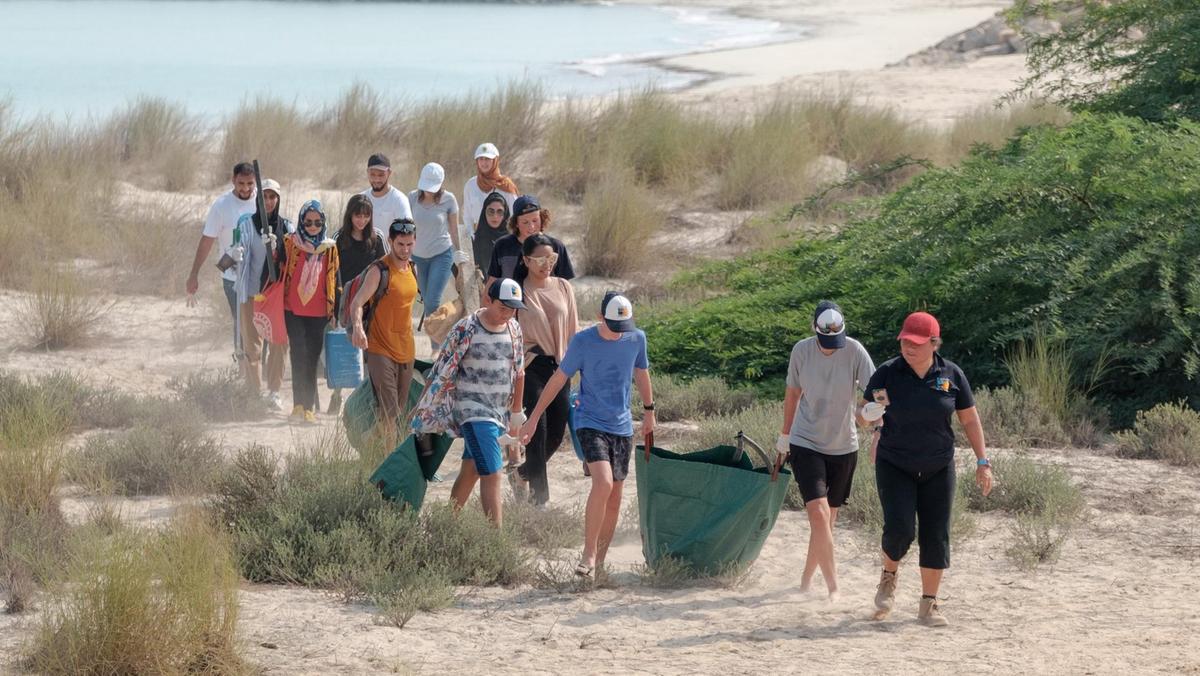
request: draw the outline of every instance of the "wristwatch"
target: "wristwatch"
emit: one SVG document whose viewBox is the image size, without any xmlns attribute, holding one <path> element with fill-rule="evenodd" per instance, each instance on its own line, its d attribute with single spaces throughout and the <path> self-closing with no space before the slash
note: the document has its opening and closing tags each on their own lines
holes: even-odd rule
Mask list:
<svg viewBox="0 0 1200 676">
<path fill-rule="evenodd" d="M 977 459 L 977 467 L 991 467 L 990 459 L 984 458 Z"/>
<path fill-rule="evenodd" d="M 644 404 L 644 406 L 643 407 L 645 411 L 654 411 L 655 407 L 654 403 L 649 403 L 651 404 Z"/>
</svg>

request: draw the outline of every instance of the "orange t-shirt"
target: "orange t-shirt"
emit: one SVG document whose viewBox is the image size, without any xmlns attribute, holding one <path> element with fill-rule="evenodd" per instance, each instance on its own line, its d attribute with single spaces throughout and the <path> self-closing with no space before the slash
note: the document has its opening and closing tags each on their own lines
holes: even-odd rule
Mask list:
<svg viewBox="0 0 1200 676">
<path fill-rule="evenodd" d="M 411 262 L 401 271 L 390 254 L 386 259 L 389 270 L 388 291 L 378 302 L 373 314 L 368 333 L 368 352 L 386 357 L 398 363 L 412 363 L 415 358 L 415 344 L 412 321 L 412 312 L 417 292 L 417 284 Z"/>
</svg>

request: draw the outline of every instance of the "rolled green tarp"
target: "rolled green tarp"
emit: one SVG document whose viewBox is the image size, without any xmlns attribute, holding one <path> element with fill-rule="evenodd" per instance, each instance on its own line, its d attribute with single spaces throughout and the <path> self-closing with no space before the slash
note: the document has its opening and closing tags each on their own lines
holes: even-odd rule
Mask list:
<svg viewBox="0 0 1200 676">
<path fill-rule="evenodd" d="M 701 574 L 719 574 L 738 564 L 748 565 L 756 559 L 775 523 L 787 492 L 791 473 L 783 469 L 773 475 L 773 463 L 764 456 L 766 466 L 755 468 L 746 453 L 734 446 L 720 446 L 697 452 L 682 454 L 652 446 L 648 458 L 643 444 L 636 449 L 636 479 L 644 558 L 652 568 L 661 557 L 668 556 L 684 562 Z M 739 444 L 746 438 L 739 434 Z"/>
<path fill-rule="evenodd" d="M 369 478 L 369 482 L 380 490 L 385 498 L 406 503 L 414 509 L 419 510 L 423 503 L 427 488 L 427 481 L 431 479 L 443 460 L 454 439 L 446 434 L 421 434 L 419 440 L 416 435 L 410 434 L 381 464 Z M 427 445 L 431 453 L 423 456 L 418 452 L 418 444 Z"/>
<path fill-rule="evenodd" d="M 367 447 L 378 420 L 378 407 L 371 381 L 368 376 L 347 398 L 343 408 L 342 417 L 348 440 L 352 447 L 361 453 Z M 432 366 L 429 362 L 418 360 L 414 363 L 413 381 L 410 387 L 406 409 L 397 425 L 402 426 L 409 410 L 416 406 L 423 392 L 425 384 L 425 375 Z"/>
</svg>

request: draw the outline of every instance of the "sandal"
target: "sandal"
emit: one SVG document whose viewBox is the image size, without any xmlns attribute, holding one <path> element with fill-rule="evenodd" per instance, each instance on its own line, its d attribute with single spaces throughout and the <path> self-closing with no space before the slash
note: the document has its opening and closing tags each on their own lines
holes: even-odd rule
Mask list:
<svg viewBox="0 0 1200 676">
<path fill-rule="evenodd" d="M 574 572 L 578 576 L 586 578 L 591 578 L 593 574 L 593 567 L 588 565 L 581 560 L 577 565 Z"/>
</svg>

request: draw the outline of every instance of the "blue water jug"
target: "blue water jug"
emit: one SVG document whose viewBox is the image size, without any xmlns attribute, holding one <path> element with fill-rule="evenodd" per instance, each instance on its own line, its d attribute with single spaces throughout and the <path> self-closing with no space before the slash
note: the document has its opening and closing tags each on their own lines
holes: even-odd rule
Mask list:
<svg viewBox="0 0 1200 676">
<path fill-rule="evenodd" d="M 324 336 L 325 358 L 325 373 L 329 389 L 348 388 L 356 388 L 363 382 L 364 378 L 362 352 L 358 347 L 353 346 L 345 329 L 341 328 L 327 331 Z"/>
</svg>

